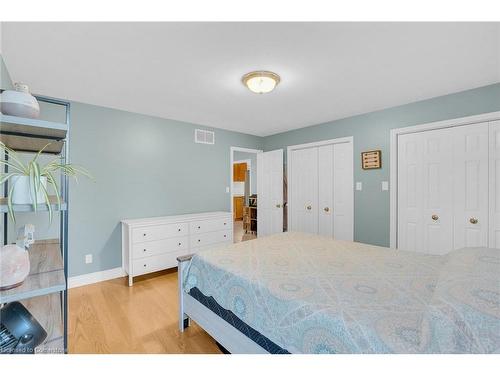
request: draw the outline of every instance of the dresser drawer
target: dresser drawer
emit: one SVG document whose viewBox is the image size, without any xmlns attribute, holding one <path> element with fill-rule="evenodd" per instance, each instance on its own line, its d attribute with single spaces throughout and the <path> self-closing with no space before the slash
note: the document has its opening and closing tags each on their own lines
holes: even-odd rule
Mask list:
<svg viewBox="0 0 500 375">
<path fill-rule="evenodd" d="M 133 239 L 133 243 L 148 241 L 152 241 L 164 239 L 174 237 L 180 236 L 184 236 L 188 234 L 188 223 L 178 223 L 174 224 L 156 225 L 152 226 L 137 228 L 133 229 L 132 235 Z"/>
<path fill-rule="evenodd" d="M 195 221 L 190 223 L 190 235 L 201 233 L 220 231 L 227 230 L 232 230 L 232 224 L 231 217 L 223 219 L 217 219 L 209 220 Z"/>
<path fill-rule="evenodd" d="M 185 236 L 183 237 L 178 237 L 161 240 L 151 241 L 147 241 L 133 244 L 132 253 L 133 258 L 137 259 L 146 257 L 156 255 L 169 253 L 187 249 L 189 242 L 189 237 Z"/>
<path fill-rule="evenodd" d="M 133 276 L 137 276 L 170 268 L 177 266 L 177 257 L 188 254 L 186 250 L 183 250 L 159 255 L 133 260 Z"/>
<path fill-rule="evenodd" d="M 193 248 L 201 247 L 214 244 L 226 242 L 232 242 L 232 231 L 230 230 L 228 231 L 222 231 L 203 233 L 197 234 L 190 236 L 190 247 Z"/>
</svg>

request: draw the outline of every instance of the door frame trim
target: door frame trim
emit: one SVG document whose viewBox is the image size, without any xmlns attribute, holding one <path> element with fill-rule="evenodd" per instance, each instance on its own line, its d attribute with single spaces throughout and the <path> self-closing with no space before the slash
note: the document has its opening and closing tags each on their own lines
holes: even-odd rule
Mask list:
<svg viewBox="0 0 500 375">
<path fill-rule="evenodd" d="M 229 194 L 230 206 L 230 210 L 232 217 L 233 222 L 234 222 L 233 201 L 233 172 L 234 156 L 234 152 L 241 152 L 257 154 L 263 152 L 263 150 L 247 148 L 240 147 L 234 146 L 230 146 L 230 175 Z"/>
<path fill-rule="evenodd" d="M 390 176 L 389 180 L 390 188 L 390 247 L 396 249 L 397 247 L 397 233 L 398 219 L 397 214 L 398 210 L 397 203 L 397 192 L 398 186 L 397 182 L 398 176 L 397 172 L 398 168 L 398 136 L 405 134 L 418 133 L 433 130 L 448 128 L 498 120 L 500 119 L 500 111 L 495 111 L 476 115 L 433 122 L 399 128 L 390 129 Z"/>
<path fill-rule="evenodd" d="M 303 144 L 291 145 L 287 147 L 287 203 L 287 230 L 290 230 L 291 224 L 292 212 L 291 208 L 292 206 L 290 201 L 292 186 L 291 182 L 292 160 L 290 157 L 291 152 L 295 150 L 303 149 L 322 146 L 335 144 L 346 143 L 351 143 L 352 147 L 353 169 L 353 186 L 354 184 L 354 139 L 353 135 L 348 137 L 344 137 L 314 142 L 307 143 Z M 353 195 L 353 213 L 352 217 L 353 233 L 354 231 L 354 193 Z"/>
</svg>

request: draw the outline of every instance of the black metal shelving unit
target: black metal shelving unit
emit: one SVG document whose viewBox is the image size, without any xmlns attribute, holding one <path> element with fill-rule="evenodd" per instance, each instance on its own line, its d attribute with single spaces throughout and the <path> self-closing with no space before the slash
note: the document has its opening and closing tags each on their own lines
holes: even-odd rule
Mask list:
<svg viewBox="0 0 500 375">
<path fill-rule="evenodd" d="M 68 269 L 68 235 L 69 197 L 69 178 L 61 173 L 60 184 L 60 190 L 62 203 L 59 207 L 54 197 L 52 206 L 54 212 L 60 212 L 59 238 L 36 241 L 29 250 L 30 262 L 30 274 L 23 284 L 15 288 L 0 292 L 0 306 L 13 301 L 19 301 L 31 312 L 48 333 L 47 339 L 37 349 L 37 353 L 67 353 L 68 345 L 68 304 L 67 291 Z M 64 107 L 66 121 L 63 123 L 17 117 L 0 114 L 0 141 L 17 152 L 28 153 L 36 153 L 48 143 L 52 143 L 43 153 L 58 155 L 63 163 L 69 163 L 70 102 L 48 97 L 34 95 L 39 102 Z M 8 186 L 5 182 L 3 196 L 0 200 L 0 213 L 3 213 L 3 245 L 7 244 L 9 240 L 8 235 L 9 218 L 6 198 L 8 194 Z M 33 212 L 31 205 L 13 205 L 14 212 Z M 39 205 L 37 211 L 48 211 L 47 206 Z M 8 159 L 8 154 L 4 153 L 3 157 Z M 6 165 L 4 172 L 9 172 Z"/>
</svg>

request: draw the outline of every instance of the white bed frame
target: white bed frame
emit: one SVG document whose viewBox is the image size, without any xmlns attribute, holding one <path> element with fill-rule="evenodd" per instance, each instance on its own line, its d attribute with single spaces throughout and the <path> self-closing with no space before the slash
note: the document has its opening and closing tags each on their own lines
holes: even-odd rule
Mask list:
<svg viewBox="0 0 500 375">
<path fill-rule="evenodd" d="M 222 346 L 232 354 L 269 354 L 266 350 L 224 320 L 184 291 L 182 283 L 187 267 L 193 255 L 182 256 L 177 258 L 178 264 L 179 313 L 179 328 L 182 333 L 185 328 L 189 327 L 190 320 L 194 321 L 219 343 Z"/>
</svg>

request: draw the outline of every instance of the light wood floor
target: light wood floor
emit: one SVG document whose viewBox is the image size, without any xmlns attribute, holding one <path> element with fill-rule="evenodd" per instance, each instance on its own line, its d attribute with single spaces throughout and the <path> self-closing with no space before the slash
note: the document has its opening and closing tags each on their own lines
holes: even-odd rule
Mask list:
<svg viewBox="0 0 500 375">
<path fill-rule="evenodd" d="M 126 278 L 121 278 L 69 290 L 69 353 L 221 353 L 213 339 L 194 323 L 182 334 L 178 329 L 177 271 L 166 271 L 164 272 L 136 278 L 132 287 L 127 286 Z"/>
</svg>

